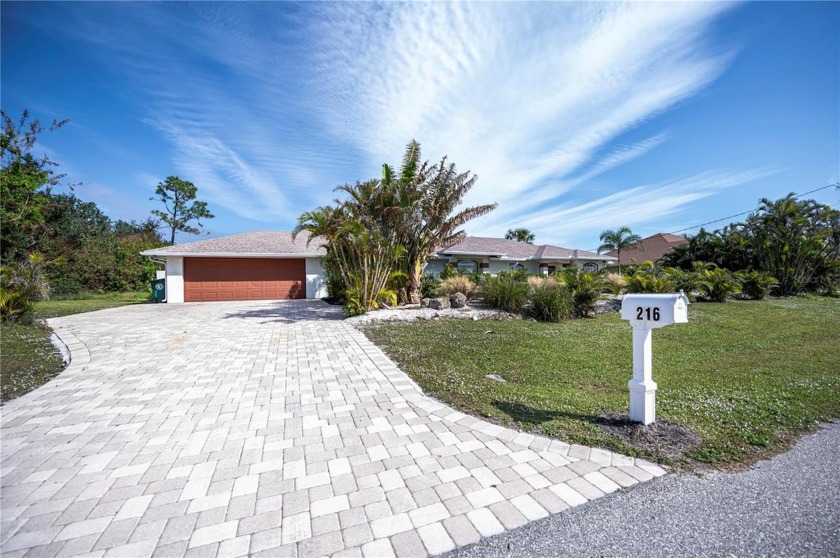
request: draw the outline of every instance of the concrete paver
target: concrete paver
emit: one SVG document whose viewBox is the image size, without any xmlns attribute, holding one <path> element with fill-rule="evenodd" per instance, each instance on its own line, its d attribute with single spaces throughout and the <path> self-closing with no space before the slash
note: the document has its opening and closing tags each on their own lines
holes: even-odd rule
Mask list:
<svg viewBox="0 0 840 558">
<path fill-rule="evenodd" d="M 61 556 L 89 555 L 224 556 L 261 555 L 322 556 L 434 555 L 513 528 L 664 473 L 657 465 L 607 452 L 524 434 L 469 417 L 423 395 L 420 389 L 352 325 L 342 321 L 341 310 L 316 300 L 130 306 L 49 320 L 72 354 L 71 366 L 52 382 L 3 406 L 0 472 L 0 541 L 4 558 L 39 554 Z"/>
</svg>

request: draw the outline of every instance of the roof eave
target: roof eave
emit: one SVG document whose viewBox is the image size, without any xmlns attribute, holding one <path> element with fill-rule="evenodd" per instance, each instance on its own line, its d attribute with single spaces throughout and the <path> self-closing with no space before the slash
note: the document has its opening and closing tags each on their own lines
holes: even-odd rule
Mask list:
<svg viewBox="0 0 840 558">
<path fill-rule="evenodd" d="M 153 250 L 151 251 L 144 251 L 139 254 L 150 257 L 205 257 L 232 258 L 269 258 L 284 259 L 307 258 L 316 258 L 323 257 L 326 253 L 242 253 L 220 252 L 158 252 Z"/>
</svg>

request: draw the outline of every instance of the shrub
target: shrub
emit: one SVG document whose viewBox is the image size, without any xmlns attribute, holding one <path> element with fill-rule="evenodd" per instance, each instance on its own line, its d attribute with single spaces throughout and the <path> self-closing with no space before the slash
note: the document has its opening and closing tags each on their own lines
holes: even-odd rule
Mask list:
<svg viewBox="0 0 840 558">
<path fill-rule="evenodd" d="M 741 286 L 739 281 L 728 271 L 718 267 L 714 264 L 710 264 L 704 269 L 698 269 L 698 273 L 702 279 L 704 286 L 702 293 L 705 298 L 711 301 L 718 302 L 725 302 L 729 296 L 736 294 L 741 292 Z"/>
<path fill-rule="evenodd" d="M 459 276 L 460 275 L 457 270 L 456 266 L 450 263 L 448 263 L 444 266 L 444 270 L 440 274 L 440 278 L 443 280 L 453 277 Z"/>
<path fill-rule="evenodd" d="M 565 285 L 571 293 L 573 304 L 573 315 L 576 317 L 586 317 L 590 315 L 594 312 L 595 304 L 600 297 L 604 287 L 604 271 L 590 272 L 584 271 L 577 267 L 564 270 L 560 276 Z"/>
<path fill-rule="evenodd" d="M 686 271 L 679 268 L 667 268 L 662 272 L 662 276 L 666 277 L 673 285 L 676 291 L 682 291 L 688 297 L 690 301 L 695 301 L 697 293 L 703 293 L 709 288 L 700 272 L 696 271 Z"/>
<path fill-rule="evenodd" d="M 550 322 L 557 322 L 572 317 L 574 310 L 574 304 L 571 291 L 565 287 L 549 281 L 544 281 L 542 285 L 538 285 L 532 289 L 531 296 L 531 302 L 528 313 L 530 316 L 539 321 Z"/>
<path fill-rule="evenodd" d="M 468 276 L 457 276 L 448 278 L 441 282 L 436 291 L 438 296 L 448 296 L 457 293 L 462 293 L 469 299 L 474 297 L 478 291 L 478 287 Z"/>
<path fill-rule="evenodd" d="M 751 299 L 756 300 L 764 299 L 772 288 L 779 282 L 767 273 L 758 271 L 751 271 L 747 272 L 739 272 L 734 275 L 740 282 L 742 292 Z"/>
<path fill-rule="evenodd" d="M 488 278 L 481 287 L 480 292 L 485 302 L 492 307 L 508 312 L 520 312 L 525 304 L 528 300 L 529 290 L 530 290 L 526 282 L 516 280 L 510 276 L 499 274 L 499 276 Z"/>
<path fill-rule="evenodd" d="M 764 298 L 780 283 L 777 279 L 768 273 L 759 271 L 752 271 L 748 272 L 743 272 L 735 275 L 741 282 L 742 292 L 752 299 L 759 300 Z"/>
<path fill-rule="evenodd" d="M 31 323 L 34 306 L 37 301 L 48 299 L 49 287 L 43 276 L 46 264 L 43 256 L 37 252 L 29 255 L 25 262 L 20 262 L 0 268 L 0 317 L 3 321 L 27 323 Z"/>
<path fill-rule="evenodd" d="M 606 292 L 615 295 L 620 295 L 626 289 L 627 281 L 624 276 L 616 273 L 609 273 L 604 278 L 604 292 Z"/>
<path fill-rule="evenodd" d="M 420 289 L 421 298 L 432 298 L 437 292 L 437 290 L 441 283 L 441 278 L 439 273 L 431 272 L 425 272 L 421 278 Z"/>
<path fill-rule="evenodd" d="M 671 293 L 675 292 L 675 288 L 671 278 L 661 273 L 656 270 L 653 263 L 648 261 L 636 267 L 632 274 L 627 276 L 627 292 L 632 293 Z"/>
</svg>

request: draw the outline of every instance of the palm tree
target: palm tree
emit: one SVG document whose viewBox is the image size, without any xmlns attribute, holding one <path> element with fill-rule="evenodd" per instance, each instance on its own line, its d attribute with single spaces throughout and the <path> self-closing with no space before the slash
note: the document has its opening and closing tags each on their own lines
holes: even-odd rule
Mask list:
<svg viewBox="0 0 840 558">
<path fill-rule="evenodd" d="M 454 164 L 448 164 L 445 156 L 438 165 L 429 165 L 428 161 L 421 163 L 421 146 L 416 140 L 412 140 L 407 147 L 398 176 L 389 165 L 383 165 L 382 187 L 393 194 L 394 205 L 400 210 L 393 222 L 399 231 L 400 242 L 406 249 L 404 263 L 407 276 L 406 297 L 409 302 L 416 303 L 420 301 L 419 286 L 423 269 L 429 256 L 439 247 L 453 244 L 465 235 L 464 230 L 457 230 L 471 219 L 483 215 L 496 208 L 496 203 L 471 207 L 455 212 L 466 194 L 478 179 L 468 171 L 459 175 Z"/>
<path fill-rule="evenodd" d="M 637 246 L 642 240 L 640 236 L 632 233 L 631 229 L 627 226 L 623 226 L 615 230 L 606 230 L 602 232 L 599 238 L 602 243 L 598 248 L 598 254 L 607 251 L 616 251 L 618 260 L 618 273 L 621 273 L 620 263 L 621 259 L 621 250 Z"/>
<path fill-rule="evenodd" d="M 533 244 L 536 235 L 526 228 L 517 228 L 515 229 L 508 229 L 508 230 L 505 236 L 506 239 L 531 244 Z"/>
</svg>

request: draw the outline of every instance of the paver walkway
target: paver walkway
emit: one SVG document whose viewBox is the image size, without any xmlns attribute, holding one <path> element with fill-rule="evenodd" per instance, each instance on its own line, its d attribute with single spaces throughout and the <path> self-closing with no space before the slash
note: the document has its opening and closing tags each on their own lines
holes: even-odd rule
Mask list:
<svg viewBox="0 0 840 558">
<path fill-rule="evenodd" d="M 2 408 L 2 555 L 6 558 L 21 556 L 388 556 L 423 556 L 447 551 L 665 473 L 662 469 L 644 461 L 520 433 L 468 417 L 424 396 L 417 386 L 358 331 L 341 320 L 340 310 L 316 301 L 133 306 L 66 317 L 49 321 L 72 351 L 73 362 L 57 379 Z"/>
</svg>

